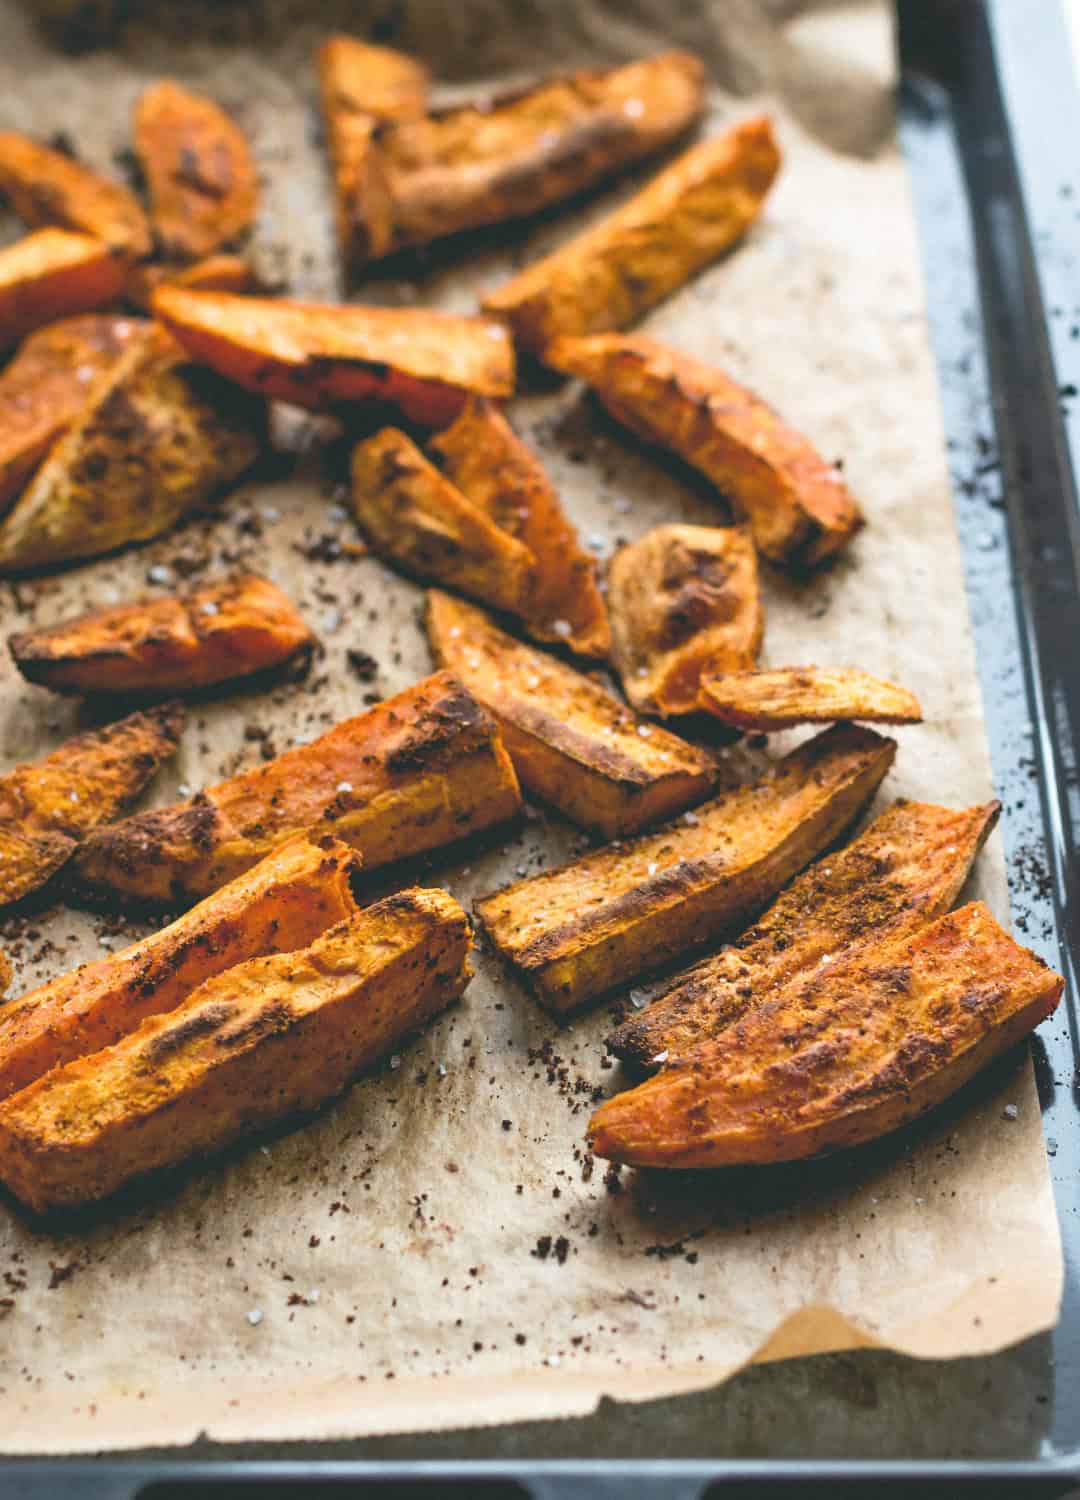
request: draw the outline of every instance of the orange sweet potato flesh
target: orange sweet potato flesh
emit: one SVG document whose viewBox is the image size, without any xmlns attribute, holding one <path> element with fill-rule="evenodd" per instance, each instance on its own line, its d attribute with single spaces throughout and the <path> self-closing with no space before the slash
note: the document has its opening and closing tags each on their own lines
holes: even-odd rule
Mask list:
<svg viewBox="0 0 1080 1500">
<path fill-rule="evenodd" d="M 642 1014 L 626 1021 L 608 1040 L 609 1050 L 625 1061 L 650 1071 L 678 1063 L 793 979 L 856 949 L 912 932 L 950 910 L 1001 810 L 997 801 L 956 811 L 924 802 L 897 801 L 844 849 L 824 856 L 797 878 L 738 940 L 676 977 Z"/>
<path fill-rule="evenodd" d="M 244 294 L 257 292 L 259 288 L 258 276 L 251 263 L 239 255 L 221 253 L 209 256 L 186 266 L 144 262 L 131 266 L 124 284 L 124 300 L 144 313 L 150 310 L 154 294 L 162 285 L 173 285 L 189 289 Z"/>
<path fill-rule="evenodd" d="M 165 285 L 154 294 L 153 312 L 194 356 L 239 384 L 268 397 L 319 410 L 343 403 L 377 400 L 399 408 L 410 421 L 434 427 L 447 425 L 459 413 L 469 392 L 492 396 L 508 396 L 514 388 L 514 352 L 503 327 L 490 321 L 427 309 L 316 305 L 203 292 Z"/>
<path fill-rule="evenodd" d="M 6 955 L 0 952 L 0 995 L 4 994 L 7 990 L 11 982 L 12 976 L 12 970 L 10 962 Z"/>
<path fill-rule="evenodd" d="M 305 948 L 322 932 L 358 910 L 350 883 L 361 865 L 360 855 L 329 835 L 298 835 L 173 923 L 113 955 L 83 965 L 0 1008 L 0 1100 L 57 1066 L 110 1045 L 150 1016 L 171 1011 L 205 980 L 253 957 Z"/>
<path fill-rule="evenodd" d="M 800 667 L 750 671 L 722 670 L 701 680 L 700 706 L 725 723 L 749 730 L 773 731 L 801 724 L 854 720 L 896 724 L 921 722 L 922 714 L 918 699 L 907 689 L 853 668 Z"/>
<path fill-rule="evenodd" d="M 356 446 L 351 463 L 351 502 L 355 516 L 375 552 L 421 579 L 441 582 L 501 609 L 523 614 L 532 595 L 536 558 L 526 545 L 503 529 L 436 469 L 405 433 L 388 427 Z"/>
<path fill-rule="evenodd" d="M 131 715 L 108 726 L 70 739 L 41 761 L 18 766 L 0 780 L 0 904 L 11 903 L 37 889 L 69 859 L 82 837 L 115 817 L 131 803 L 177 746 L 184 719 L 181 705 L 172 703 Z"/>
<path fill-rule="evenodd" d="M 620 208 L 542 260 L 531 265 L 483 299 L 484 310 L 507 321 L 517 344 L 543 357 L 553 340 L 626 328 L 742 237 L 759 213 L 781 162 L 768 118 L 758 116 L 688 150 Z"/>
<path fill-rule="evenodd" d="M 518 611 L 531 635 L 542 640 L 558 642 L 587 657 L 607 657 L 611 646 L 611 635 L 603 598 L 598 589 L 594 561 L 586 554 L 552 484 L 536 455 L 517 437 L 499 406 L 484 398 L 471 398 L 455 422 L 432 440 L 431 447 L 447 478 L 478 508 L 508 534 L 531 550 L 535 563 L 528 595 Z"/>
<path fill-rule="evenodd" d="M 30 681 L 59 692 L 85 694 L 134 694 L 158 697 L 182 694 L 279 666 L 298 653 L 312 648 L 316 640 L 290 599 L 272 583 L 256 574 L 244 574 L 209 583 L 189 592 L 97 610 L 50 627 L 11 636 L 8 645 L 18 670 Z"/>
<path fill-rule="evenodd" d="M 137 103 L 134 119 L 134 143 L 149 194 L 153 227 L 158 247 L 168 260 L 198 260 L 234 243 L 251 229 L 259 196 L 256 173 L 246 137 L 229 115 L 210 99 L 183 88 L 173 80 L 163 79 L 144 90 Z"/>
<path fill-rule="evenodd" d="M 10 348 L 30 333 L 56 320 L 97 310 L 115 301 L 123 288 L 128 264 L 102 241 L 89 236 L 56 229 L 43 229 L 27 236 L 0 252 L 0 349 Z"/>
<path fill-rule="evenodd" d="M 761 399 L 712 366 L 639 336 L 601 336 L 589 339 L 560 341 L 549 353 L 550 362 L 563 372 L 587 379 L 612 415 L 648 443 L 667 448 L 705 475 L 747 525 L 760 552 L 777 563 L 811 567 L 831 557 L 848 544 L 866 519 L 833 465 L 826 463 L 806 438 L 793 430 Z"/>
<path fill-rule="evenodd" d="M 56 440 L 78 416 L 97 377 L 113 367 L 135 336 L 146 326 L 140 320 L 103 315 L 85 315 L 50 324 L 30 336 L 0 374 L 0 511 L 5 510 Z"/>
<path fill-rule="evenodd" d="M 0 193 L 8 199 L 16 214 L 32 227 L 57 227 L 93 236 L 113 249 L 134 257 L 148 255 L 153 245 L 147 218 L 134 195 L 124 186 L 103 176 L 63 153 L 44 146 L 14 131 L 0 134 Z"/>
<path fill-rule="evenodd" d="M 715 781 L 716 767 L 710 754 L 656 726 L 647 724 L 591 679 L 556 658 L 527 646 L 499 629 L 483 611 L 437 590 L 428 593 L 426 622 L 433 653 L 495 717 L 521 783 L 581 826 L 611 838 L 633 833 L 686 809 L 706 796 Z"/>
<path fill-rule="evenodd" d="M 243 872 L 297 831 L 314 828 L 337 836 L 362 852 L 366 869 L 443 846 L 514 817 L 520 809 L 520 793 L 513 768 L 493 721 L 450 674 L 438 673 L 334 728 L 310 744 L 299 746 L 175 805 L 129 818 L 89 840 L 78 855 L 77 874 L 87 887 L 129 902 L 177 904 L 203 897 Z"/>
<path fill-rule="evenodd" d="M 756 553 L 750 536 L 742 527 L 718 528 L 673 524 L 658 527 L 616 552 L 608 572 L 608 599 L 613 641 L 613 656 L 627 698 L 640 711 L 664 716 L 689 713 L 697 709 L 702 672 L 750 667 L 756 659 L 764 626 Z"/>
<path fill-rule="evenodd" d="M 519 882 L 478 901 L 475 908 L 495 947 L 550 1010 L 569 1010 L 616 986 L 661 968 L 688 951 L 718 941 L 749 918 L 813 858 L 837 838 L 873 794 L 891 765 L 896 744 L 860 727 L 844 725 L 818 735 L 775 764 L 758 782 L 727 792 L 696 809 L 690 822 L 678 823 L 598 851 L 558 869 Z"/>
<path fill-rule="evenodd" d="M 459 904 L 444 891 L 414 888 L 386 898 L 331 928 L 301 951 L 253 958 L 209 979 L 171 1012 L 151 1018 L 111 1046 L 55 1069 L 0 1104 L 0 1178 L 24 1202 L 39 1212 L 104 1198 L 134 1177 L 217 1150 L 244 1134 L 319 1106 L 460 995 L 468 979 L 469 923 Z"/>
<path fill-rule="evenodd" d="M 712 1167 L 779 1162 L 864 1143 L 894 1130 L 942 1101 L 1054 1012 L 1064 980 L 1003 932 L 982 903 L 975 902 L 895 941 L 875 945 L 791 983 L 677 1066 L 602 1104 L 588 1126 L 591 1149 L 601 1157 L 632 1165 L 662 1167 Z"/>
</svg>

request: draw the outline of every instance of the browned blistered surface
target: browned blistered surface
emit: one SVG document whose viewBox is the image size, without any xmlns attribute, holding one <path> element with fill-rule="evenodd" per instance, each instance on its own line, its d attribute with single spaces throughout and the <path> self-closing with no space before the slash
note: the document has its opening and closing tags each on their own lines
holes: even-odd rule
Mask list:
<svg viewBox="0 0 1080 1500">
<path fill-rule="evenodd" d="M 137 199 L 121 182 L 102 176 L 83 163 L 14 131 L 0 134 L 0 191 L 28 226 L 37 227 L 53 226 L 94 236 L 113 249 L 138 257 L 151 250 L 151 237 L 145 215 Z"/>
<path fill-rule="evenodd" d="M 706 676 L 701 683 L 701 707 L 728 724 L 750 730 L 774 731 L 802 724 L 854 720 L 895 724 L 920 722 L 922 714 L 918 699 L 907 689 L 854 668 L 827 668 L 809 667 L 725 672 Z"/>
</svg>

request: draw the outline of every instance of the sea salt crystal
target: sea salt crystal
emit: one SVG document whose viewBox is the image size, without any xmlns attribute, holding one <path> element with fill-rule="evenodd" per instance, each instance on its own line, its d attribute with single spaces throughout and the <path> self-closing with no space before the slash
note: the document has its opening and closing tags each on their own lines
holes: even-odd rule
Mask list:
<svg viewBox="0 0 1080 1500">
<path fill-rule="evenodd" d="M 69 793 L 69 800 L 74 803 L 78 803 L 80 799 L 77 791 L 73 790 Z"/>
<path fill-rule="evenodd" d="M 669 1055 L 669 1050 L 664 1050 L 654 1055 L 652 1059 L 653 1063 L 661 1064 L 667 1062 Z"/>
<path fill-rule="evenodd" d="M 147 577 L 150 582 L 155 584 L 166 585 L 173 581 L 173 575 L 171 570 L 167 567 L 159 564 L 151 567 L 148 571 Z"/>
<path fill-rule="evenodd" d="M 390 1057 L 389 1064 L 391 1070 L 397 1070 L 401 1064 L 401 1059 L 400 1055 L 395 1054 Z"/>
<path fill-rule="evenodd" d="M 563 619 L 558 619 L 553 622 L 552 628 L 555 634 L 562 638 L 568 638 L 572 633 L 572 628 L 571 623 Z"/>
<path fill-rule="evenodd" d="M 219 606 L 212 601 L 207 600 L 200 607 L 200 611 L 204 614 L 210 616 L 215 616 L 219 614 Z"/>
<path fill-rule="evenodd" d="M 313 1305 L 319 1302 L 320 1298 L 320 1291 L 317 1289 L 312 1289 L 307 1295 L 307 1299 L 308 1303 Z"/>
<path fill-rule="evenodd" d="M 659 866 L 657 862 L 650 862 L 647 869 L 649 876 L 655 875 L 658 871 Z"/>
<path fill-rule="evenodd" d="M 341 611 L 334 609 L 330 609 L 324 616 L 321 623 L 321 627 L 322 631 L 329 634 L 337 631 L 341 626 L 343 622 Z"/>
<path fill-rule="evenodd" d="M 262 512 L 263 518 L 268 522 L 277 522 L 281 517 L 281 512 L 276 506 L 268 505 L 263 507 Z"/>
<path fill-rule="evenodd" d="M 638 726 L 638 730 L 637 731 L 640 737 L 645 738 L 650 737 L 653 731 L 651 726 L 642 724 Z"/>
<path fill-rule="evenodd" d="M 630 1002 L 635 1009 L 642 1009 L 648 1004 L 648 998 L 645 992 L 641 988 L 630 989 L 629 996 Z"/>
<path fill-rule="evenodd" d="M 343 780 L 337 784 L 335 790 L 339 793 L 347 793 L 353 791 L 353 784 L 347 780 Z"/>
<path fill-rule="evenodd" d="M 688 826 L 694 827 L 699 825 L 699 817 L 690 810 L 683 815 L 683 822 Z"/>
<path fill-rule="evenodd" d="M 181 782 L 177 789 L 178 794 L 182 799 L 191 796 L 193 789 L 187 782 Z"/>
<path fill-rule="evenodd" d="M 333 523 L 341 523 L 348 519 L 348 511 L 342 506 L 337 504 L 333 504 L 328 507 L 327 514 L 328 519 Z"/>
<path fill-rule="evenodd" d="M 553 1354 L 546 1357 L 544 1363 L 551 1368 L 558 1368 L 561 1363 L 560 1355 Z"/>
<path fill-rule="evenodd" d="M 246 1314 L 247 1320 L 251 1326 L 258 1326 L 261 1322 L 263 1318 L 263 1313 L 261 1308 L 255 1307 Z"/>
<path fill-rule="evenodd" d="M 1011 1121 L 1017 1119 L 1019 1114 L 1019 1108 L 1014 1104 L 1009 1104 L 1004 1107 L 1003 1112 L 1004 1118 Z"/>
<path fill-rule="evenodd" d="M 448 1071 L 445 1065 L 440 1063 L 437 1068 L 437 1075 L 441 1078 L 446 1077 Z"/>
</svg>

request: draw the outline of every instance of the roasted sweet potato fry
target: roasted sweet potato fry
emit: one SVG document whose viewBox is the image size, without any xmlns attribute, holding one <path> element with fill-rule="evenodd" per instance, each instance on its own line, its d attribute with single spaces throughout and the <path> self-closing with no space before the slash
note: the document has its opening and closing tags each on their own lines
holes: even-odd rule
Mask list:
<svg viewBox="0 0 1080 1500">
<path fill-rule="evenodd" d="M 298 835 L 173 923 L 116 954 L 85 964 L 0 1008 L 0 1100 L 55 1067 L 111 1044 L 150 1016 L 168 1012 L 207 979 L 257 956 L 303 949 L 322 932 L 359 909 L 350 885 L 361 864 L 360 855 L 330 835 Z"/>
<path fill-rule="evenodd" d="M 975 902 L 895 941 L 865 948 L 845 960 L 800 977 L 675 1067 L 602 1104 L 589 1126 L 591 1149 L 601 1157 L 640 1166 L 710 1167 L 792 1160 L 869 1141 L 897 1128 L 942 1101 L 1051 1014 L 1060 999 L 1064 981 L 1031 952 L 1017 945 L 995 922 L 984 904 Z"/>
<path fill-rule="evenodd" d="M 613 641 L 613 657 L 627 697 L 638 710 L 665 716 L 696 711 L 703 670 L 733 670 L 754 665 L 764 626 L 755 549 L 748 533 L 740 528 L 716 528 L 673 524 L 658 527 L 616 552 L 608 572 L 608 600 Z"/>
<path fill-rule="evenodd" d="M 510 324 L 516 344 L 544 357 L 547 346 L 559 336 L 577 336 L 627 327 L 739 239 L 757 216 L 780 165 L 780 156 L 768 119 L 760 117 L 742 122 L 723 135 L 691 148 L 618 210 L 482 299 L 483 308 Z"/>
<path fill-rule="evenodd" d="M 0 574 L 11 574 L 95 556 L 160 534 L 246 469 L 258 455 L 264 414 L 258 399 L 243 396 L 213 373 L 193 365 L 179 347 L 161 331 L 153 328 L 133 339 L 130 348 L 92 387 L 83 413 L 56 445 L 0 528 Z"/>
<path fill-rule="evenodd" d="M 595 682 L 555 658 L 526 646 L 497 628 L 485 613 L 442 592 L 430 591 L 427 603 L 427 631 L 437 663 L 452 672 L 496 719 L 521 783 L 577 823 L 611 838 L 636 832 L 701 801 L 715 781 L 715 766 L 709 754 L 658 727 L 647 725 Z"/>
<path fill-rule="evenodd" d="M 113 366 L 135 336 L 146 327 L 142 320 L 101 315 L 89 315 L 56 322 L 29 337 L 0 375 L 0 511 L 4 511 L 54 443 L 83 410 L 94 379 Z"/>
<path fill-rule="evenodd" d="M 256 172 L 246 137 L 229 115 L 209 98 L 191 92 L 167 78 L 147 87 L 138 100 L 134 120 L 134 143 L 150 197 L 152 223 L 158 246 L 168 260 L 195 260 L 233 244 L 249 231 L 256 211 L 258 192 Z"/>
<path fill-rule="evenodd" d="M 292 603 L 274 584 L 254 574 L 242 574 L 203 586 L 190 592 L 101 609 L 54 626 L 11 636 L 8 643 L 15 663 L 25 679 L 56 691 L 81 694 L 135 694 L 159 697 L 182 694 L 281 665 L 302 651 L 312 649 L 315 638 Z"/>
<path fill-rule="evenodd" d="M 647 442 L 670 449 L 703 474 L 728 499 L 737 517 L 745 520 L 760 551 L 775 562 L 813 567 L 846 546 L 864 522 L 864 515 L 834 466 L 826 463 L 806 439 L 785 425 L 769 406 L 715 368 L 642 337 L 600 336 L 592 339 L 559 341 L 549 352 L 551 362 L 561 371 L 587 379 L 612 415 Z"/>
<path fill-rule="evenodd" d="M 846 827 L 872 795 L 891 765 L 896 745 L 866 729 L 839 725 L 795 749 L 756 783 L 727 792 L 695 810 L 692 823 L 677 824 L 601 850 L 554 871 L 523 880 L 476 902 L 476 911 L 496 948 L 551 1010 L 564 1011 L 631 979 L 659 969 L 680 955 L 707 942 L 716 943 L 755 912 Z"/>
<path fill-rule="evenodd" d="M 100 175 L 71 157 L 12 131 L 0 133 L 0 193 L 7 197 L 16 214 L 32 227 L 54 226 L 93 236 L 114 249 L 135 257 L 147 255 L 152 248 L 148 220 L 134 195 L 123 185 Z"/>
<path fill-rule="evenodd" d="M 113 1045 L 54 1070 L 0 1104 L 0 1177 L 19 1198 L 38 1211 L 95 1200 L 152 1170 L 215 1151 L 243 1134 L 316 1107 L 341 1091 L 349 1081 L 458 997 L 468 981 L 469 923 L 459 904 L 444 891 L 415 888 L 390 896 L 334 926 L 301 951 L 251 959 L 209 979 L 168 1014 L 152 1017 Z"/>
<path fill-rule="evenodd" d="M 155 313 L 194 356 L 241 385 L 272 398 L 311 408 L 326 408 L 338 403 L 378 400 L 399 407 L 408 419 L 432 427 L 446 425 L 458 414 L 469 392 L 493 396 L 509 396 L 514 386 L 513 349 L 500 324 L 428 309 L 312 305 L 194 291 L 167 285 L 156 292 L 153 303 Z"/>
<path fill-rule="evenodd" d="M 704 676 L 701 683 L 700 706 L 727 724 L 750 730 L 774 731 L 801 724 L 856 720 L 897 724 L 922 722 L 919 700 L 907 689 L 852 668 L 800 667 L 750 671 L 721 670 Z"/>
<path fill-rule="evenodd" d="M 604 602 L 598 588 L 593 560 L 583 551 L 576 532 L 540 462 L 513 431 L 499 407 L 482 397 L 469 400 L 458 419 L 430 443 L 447 477 L 485 515 L 531 550 L 535 563 L 528 596 L 520 612 L 530 634 L 542 640 L 557 641 L 586 656 L 607 657 L 612 643 Z"/>
<path fill-rule="evenodd" d="M 823 856 L 784 890 L 766 913 L 734 943 L 680 975 L 642 1014 L 627 1021 L 608 1040 L 610 1052 L 650 1072 L 661 1066 L 674 1066 L 793 979 L 854 950 L 911 932 L 946 913 L 958 897 L 977 855 L 997 820 L 1001 804 L 994 802 L 957 811 L 925 803 L 900 801 L 878 817 L 869 828 L 842 850 Z"/>
<path fill-rule="evenodd" d="M 240 255 L 216 254 L 186 266 L 141 262 L 130 267 L 124 285 L 124 300 L 144 313 L 150 310 L 154 294 L 161 286 L 171 285 L 193 290 L 246 294 L 259 291 L 259 282 L 254 267 Z"/>
<path fill-rule="evenodd" d="M 89 887 L 145 903 L 178 903 L 207 895 L 243 872 L 295 832 L 316 827 L 360 849 L 367 869 L 445 845 L 513 817 L 520 810 L 520 794 L 513 768 L 493 721 L 451 675 L 439 672 L 308 743 L 175 805 L 130 818 L 93 838 L 79 853 L 78 874 Z"/>
<path fill-rule="evenodd" d="M 537 559 L 528 547 L 500 527 L 444 477 L 403 432 L 387 427 L 356 447 L 351 462 L 351 499 L 354 513 L 374 551 L 422 579 L 434 579 L 505 610 L 520 614 L 528 607 Z"/>
<path fill-rule="evenodd" d="M 131 803 L 177 746 L 183 721 L 182 706 L 174 703 L 134 714 L 102 729 L 75 736 L 39 762 L 18 766 L 0 780 L 0 904 L 8 904 L 38 889 L 71 857 L 83 835 L 115 817 Z"/>
<path fill-rule="evenodd" d="M 62 318 L 94 311 L 118 299 L 125 280 L 127 261 L 98 239 L 57 229 L 44 229 L 27 236 L 0 252 L 0 349 L 8 349 L 34 330 Z"/>
</svg>

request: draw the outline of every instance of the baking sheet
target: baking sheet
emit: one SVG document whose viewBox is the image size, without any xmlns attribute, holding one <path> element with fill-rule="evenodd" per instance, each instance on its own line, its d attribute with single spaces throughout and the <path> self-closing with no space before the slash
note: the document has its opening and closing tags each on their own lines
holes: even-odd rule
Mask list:
<svg viewBox="0 0 1080 1500">
<path fill-rule="evenodd" d="M 583 1153 L 592 1090 L 612 1088 L 618 1075 L 600 1065 L 613 1005 L 560 1029 L 483 953 L 466 999 L 388 1066 L 301 1130 L 248 1146 L 128 1207 L 46 1235 L 0 1203 L 0 1449 L 20 1453 L 184 1443 L 201 1432 L 225 1439 L 337 1436 L 584 1413 L 604 1394 L 633 1400 L 711 1385 L 750 1360 L 877 1344 L 928 1357 L 987 1352 L 1052 1324 L 1060 1296 L 1062 1263 L 1029 1061 L 1012 1058 L 922 1126 L 853 1156 L 745 1174 L 608 1174 Z M 884 792 L 963 804 L 989 795 L 990 782 L 903 163 L 892 136 L 889 16 L 880 4 L 811 8 L 782 23 L 762 4 L 681 9 L 678 38 L 704 50 L 719 81 L 711 129 L 764 102 L 774 111 L 788 161 L 762 222 L 743 247 L 647 320 L 650 332 L 730 368 L 842 461 L 871 525 L 833 572 L 803 588 L 768 574 L 765 660 L 855 664 L 908 683 L 922 698 L 928 723 L 899 733 L 900 753 Z M 152 793 L 161 802 L 320 730 L 430 670 L 416 614 L 420 593 L 370 559 L 328 558 L 353 533 L 334 490 L 334 458 L 313 441 L 292 473 L 244 485 L 210 518 L 142 551 L 4 591 L 5 625 L 24 627 L 167 580 L 253 564 L 294 593 L 327 646 L 307 683 L 205 703 L 193 711 L 181 757 Z M 341 15 L 289 25 L 289 6 L 262 6 L 249 36 L 203 43 L 159 30 L 171 21 L 145 6 L 121 49 L 62 59 L 9 0 L 0 9 L 5 36 L 3 124 L 69 134 L 102 166 L 127 139 L 128 108 L 144 81 L 167 68 L 237 107 L 268 177 L 259 235 L 261 256 L 298 294 L 332 297 L 337 282 L 323 164 L 312 126 L 309 45 Z M 602 553 L 662 520 L 711 521 L 718 511 L 695 489 L 633 449 L 577 389 L 551 386 L 517 400 L 513 419 L 543 454 L 582 532 Z M 603 5 L 551 7 L 546 35 L 477 3 L 440 28 L 403 7 L 400 36 L 447 74 L 520 70 L 522 62 L 637 50 L 669 40 L 638 8 L 632 31 Z M 585 209 L 485 246 L 458 266 L 433 255 L 418 277 L 365 282 L 364 296 L 471 309 L 477 292 L 614 200 L 610 192 Z M 58 908 L 6 925 L 0 940 L 16 960 L 16 992 L 146 930 Z M 427 868 L 465 900 L 582 846 L 580 834 L 545 814 L 530 819 L 511 843 Z M 0 737 L 5 763 L 34 756 L 82 722 L 76 709 L 20 682 L 5 662 Z M 1008 914 L 999 843 L 984 853 L 973 891 Z M 350 646 L 378 659 L 375 681 L 360 681 L 346 661 Z M 318 434 L 304 421 L 292 428 L 302 447 Z"/>
</svg>

